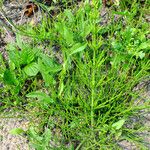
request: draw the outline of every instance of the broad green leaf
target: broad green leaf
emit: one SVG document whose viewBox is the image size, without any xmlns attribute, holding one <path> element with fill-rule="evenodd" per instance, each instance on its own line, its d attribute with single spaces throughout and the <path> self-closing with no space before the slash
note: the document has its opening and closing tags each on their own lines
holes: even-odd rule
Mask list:
<svg viewBox="0 0 150 150">
<path fill-rule="evenodd" d="M 64 14 L 68 19 L 69 22 L 73 22 L 74 21 L 74 17 L 71 10 L 70 9 L 66 9 L 64 13 Z"/>
<path fill-rule="evenodd" d="M 64 35 L 62 35 L 64 39 L 65 39 L 67 44 L 70 45 L 74 44 L 73 43 L 73 32 L 69 30 L 67 26 L 64 25 L 63 30 L 64 28 L 63 34 Z"/>
<path fill-rule="evenodd" d="M 138 49 L 138 50 L 150 48 L 150 41 L 149 43 L 147 42 L 143 42 L 145 43 L 141 43 Z"/>
<path fill-rule="evenodd" d="M 65 25 L 65 23 L 60 22 L 62 23 L 59 22 L 57 23 L 55 23 L 55 27 L 57 32 L 61 35 L 62 39 L 62 42 L 66 43 L 68 46 L 72 45 L 74 41 L 73 40 L 73 32 L 68 28 L 69 27 Z"/>
<path fill-rule="evenodd" d="M 22 128 L 15 128 L 9 131 L 9 132 L 14 135 L 19 135 L 25 132 Z"/>
<path fill-rule="evenodd" d="M 54 100 L 50 98 L 51 97 L 46 94 L 40 91 L 34 91 L 36 92 L 32 92 L 26 95 L 26 97 L 32 98 L 36 98 L 40 100 L 41 101 L 45 102 L 46 103 L 53 103 L 54 101 Z"/>
<path fill-rule="evenodd" d="M 8 69 L 6 69 L 4 73 L 3 79 L 6 84 L 11 85 L 17 85 L 18 81 L 17 82 L 16 76 L 14 72 Z"/>
<path fill-rule="evenodd" d="M 35 57 L 35 53 L 30 49 L 25 49 L 21 51 L 20 56 L 20 63 L 23 64 L 27 64 L 31 63 L 34 59 Z"/>
<path fill-rule="evenodd" d="M 10 60 L 9 62 L 9 66 L 10 70 L 15 70 L 15 66 L 14 62 Z"/>
<path fill-rule="evenodd" d="M 36 92 L 32 92 L 26 95 L 26 97 L 35 98 L 42 99 L 48 96 L 47 95 L 47 94 L 44 93 L 39 91 L 34 91 Z"/>
<path fill-rule="evenodd" d="M 20 60 L 20 55 L 18 50 L 11 44 L 9 44 L 8 49 L 9 51 L 8 52 L 10 60 L 14 63 L 16 67 L 19 67 L 20 63 L 21 62 L 17 60 Z"/>
<path fill-rule="evenodd" d="M 69 53 L 70 56 L 76 53 L 83 51 L 87 46 L 87 44 L 82 45 L 81 43 L 78 43 L 74 45 L 70 50 L 70 55 Z"/>
<path fill-rule="evenodd" d="M 113 125 L 112 123 L 112 127 L 117 130 L 121 129 L 125 122 L 125 119 L 123 119 L 119 120 L 119 121 L 114 123 Z"/>
<path fill-rule="evenodd" d="M 24 72 L 29 76 L 36 76 L 39 71 L 38 64 L 34 62 L 28 65 L 24 68 Z"/>
<path fill-rule="evenodd" d="M 141 57 L 139 58 L 142 59 L 145 57 L 145 53 L 142 52 L 144 51 L 141 51 L 137 53 L 137 57 Z"/>
<path fill-rule="evenodd" d="M 83 28 L 80 34 L 83 38 L 86 38 L 90 33 L 92 29 L 92 26 L 87 22 L 83 22 L 82 28 Z"/>
<path fill-rule="evenodd" d="M 51 76 L 49 73 L 41 73 L 43 78 L 45 82 L 45 86 L 48 86 L 56 84 L 56 82 L 52 74 Z"/>
<path fill-rule="evenodd" d="M 126 10 L 121 12 L 117 11 L 113 11 L 114 15 L 115 14 L 126 16 L 129 15 L 129 12 Z"/>
<path fill-rule="evenodd" d="M 38 63 L 39 67 L 41 73 L 52 73 L 52 74 L 57 72 L 61 70 L 62 69 L 61 65 L 57 64 L 54 60 L 54 59 L 42 54 L 41 55 L 41 59 L 38 59 Z"/>
<path fill-rule="evenodd" d="M 41 74 L 44 73 L 45 74 L 49 73 L 49 67 L 46 66 L 42 60 L 43 59 L 38 58 L 38 62 L 39 70 Z"/>
<path fill-rule="evenodd" d="M 45 82 L 45 86 L 47 86 L 54 85 L 56 82 L 53 76 L 53 75 L 62 68 L 58 67 L 57 68 L 57 64 L 56 67 L 51 60 L 52 59 L 46 58 L 48 57 L 43 57 L 43 60 L 39 58 L 38 60 L 39 70 Z"/>
</svg>

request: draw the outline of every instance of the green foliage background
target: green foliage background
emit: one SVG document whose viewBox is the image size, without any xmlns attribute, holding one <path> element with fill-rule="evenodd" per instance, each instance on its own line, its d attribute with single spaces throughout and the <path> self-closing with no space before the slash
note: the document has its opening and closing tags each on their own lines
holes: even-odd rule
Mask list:
<svg viewBox="0 0 150 150">
<path fill-rule="evenodd" d="M 130 118 L 139 114 L 141 110 L 149 110 L 149 99 L 139 105 L 135 103 L 141 92 L 133 90 L 135 86 L 149 76 L 150 63 L 149 62 L 149 54 L 150 42 L 147 36 L 149 34 L 148 27 L 148 22 L 144 21 L 144 13 L 149 9 L 148 0 L 143 4 L 138 1 L 131 2 L 127 1 L 121 1 L 119 6 L 113 5 L 110 19 L 107 25 L 100 25 L 101 20 L 100 16 L 100 12 L 102 8 L 102 3 L 97 1 L 92 1 L 92 5 L 88 1 L 84 1 L 81 6 L 74 5 L 68 6 L 66 1 L 64 11 L 60 10 L 60 13 L 52 18 L 47 17 L 44 13 L 42 23 L 36 26 L 28 25 L 17 27 L 18 31 L 16 35 L 16 42 L 7 44 L 8 60 L 6 61 L 0 56 L 1 67 L 0 70 L 0 81 L 4 83 L 4 87 L 0 89 L 0 97 L 2 101 L 1 112 L 7 108 L 22 109 L 28 112 L 31 118 L 38 118 L 40 122 L 36 128 L 34 125 L 34 119 L 32 119 L 31 128 L 26 132 L 30 142 L 33 147 L 38 150 L 53 149 L 107 149 L 112 149 L 116 148 L 120 149 L 118 141 L 123 140 L 127 140 L 136 144 L 142 149 L 147 149 L 147 145 L 141 137 L 137 137 L 137 133 L 148 129 L 141 124 L 137 124 L 133 127 L 127 127 L 127 124 L 130 124 Z M 22 39 L 25 35 L 30 39 L 27 43 Z M 116 22 L 114 18 L 116 14 L 120 17 Z M 49 140 L 54 141 L 54 145 L 49 144 Z M 19 131 L 14 129 L 13 133 L 17 133 Z"/>
</svg>

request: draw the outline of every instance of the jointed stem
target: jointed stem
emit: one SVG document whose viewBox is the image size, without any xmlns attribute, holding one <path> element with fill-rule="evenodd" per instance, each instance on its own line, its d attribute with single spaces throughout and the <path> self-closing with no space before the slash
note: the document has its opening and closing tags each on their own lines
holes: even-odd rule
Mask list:
<svg viewBox="0 0 150 150">
<path fill-rule="evenodd" d="M 95 50 L 93 50 L 93 62 L 92 75 L 92 87 L 91 100 L 91 126 L 93 129 L 94 123 L 94 106 L 95 92 Z"/>
</svg>

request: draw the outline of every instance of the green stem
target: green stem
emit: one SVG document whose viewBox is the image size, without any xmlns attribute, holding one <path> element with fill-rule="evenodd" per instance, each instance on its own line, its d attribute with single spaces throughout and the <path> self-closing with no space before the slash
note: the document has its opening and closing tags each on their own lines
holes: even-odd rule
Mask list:
<svg viewBox="0 0 150 150">
<path fill-rule="evenodd" d="M 64 59 L 63 68 L 60 75 L 60 79 L 59 90 L 58 97 L 61 97 L 61 95 L 64 89 L 64 80 L 66 73 L 66 67 L 68 60 L 69 59 Z M 64 56 L 64 58 L 65 58 L 65 57 Z"/>
<path fill-rule="evenodd" d="M 96 68 L 95 64 L 96 66 L 96 57 L 97 43 L 96 44 L 97 38 L 96 40 L 97 36 L 97 19 L 99 15 L 97 8 L 97 1 L 94 0 L 93 2 L 94 8 L 94 16 L 92 16 L 92 24 L 94 24 L 94 27 L 92 33 L 93 37 L 92 35 L 92 44 L 91 48 L 93 49 L 93 55 L 92 70 L 92 78 L 91 87 L 92 85 L 91 90 L 91 127 L 93 130 L 94 124 L 94 109 L 95 93 L 95 82 Z"/>
<path fill-rule="evenodd" d="M 93 41 L 92 45 L 93 43 L 93 56 L 92 71 L 92 83 L 91 98 L 91 126 L 93 129 L 94 125 L 94 107 L 95 93 L 95 67 L 96 59 L 95 61 L 96 57 L 96 46 L 95 48 L 96 44 L 95 41 L 96 43 L 96 33 L 95 35 L 96 31 L 95 33 L 96 29 L 95 27 L 93 34 L 93 39 L 92 39 Z"/>
<path fill-rule="evenodd" d="M 94 106 L 95 92 L 95 51 L 94 49 L 93 56 L 93 62 L 92 75 L 92 90 L 91 97 L 92 95 L 91 100 L 91 126 L 93 129 L 94 123 Z"/>
</svg>

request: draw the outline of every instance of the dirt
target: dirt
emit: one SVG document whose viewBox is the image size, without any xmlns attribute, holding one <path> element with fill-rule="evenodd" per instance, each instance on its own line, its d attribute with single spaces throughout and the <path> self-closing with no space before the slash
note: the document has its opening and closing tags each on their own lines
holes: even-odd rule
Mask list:
<svg viewBox="0 0 150 150">
<path fill-rule="evenodd" d="M 11 112 L 7 112 L 7 115 L 1 114 L 0 119 L 0 150 L 18 150 L 16 149 L 23 150 L 29 150 L 28 140 L 27 140 L 25 136 L 14 135 L 10 133 L 11 130 L 15 128 L 22 128 L 25 132 L 28 128 L 29 122 L 26 118 L 18 118 L 18 113 L 15 114 L 14 113 L 12 118 L 9 118 L 8 115 L 10 116 L 10 113 L 12 117 L 12 114 L 13 112 L 9 111 Z"/>
<path fill-rule="evenodd" d="M 28 1 L 29 0 L 21 0 L 17 1 L 13 0 L 6 0 L 5 2 L 4 0 L 4 5 L 2 7 L 3 10 L 0 11 L 0 25 L 4 26 L 3 27 L 3 32 L 1 33 L 0 31 L 0 52 L 4 58 L 5 59 L 7 59 L 7 54 L 6 49 L 5 47 L 8 42 L 15 42 L 15 34 L 13 30 L 13 26 L 5 19 L 9 19 L 13 24 L 18 25 L 28 23 L 35 19 L 34 23 L 35 22 L 40 19 L 41 15 L 39 10 L 34 16 L 35 17 L 27 17 L 23 15 L 25 6 Z M 27 150 L 31 149 L 29 146 L 29 144 L 27 138 L 24 136 L 13 135 L 9 132 L 13 129 L 16 128 L 21 128 L 26 131 L 28 129 L 29 121 L 26 117 L 18 117 L 19 113 L 12 113 L 14 112 L 10 110 L 0 114 L 0 150 L 18 150 L 16 149 L 23 150 Z M 3 87 L 3 86 L 0 82 L 1 86 L 2 89 Z"/>
<path fill-rule="evenodd" d="M 139 112 L 139 115 L 134 117 L 130 118 L 130 122 L 131 123 L 127 124 L 128 128 L 133 128 L 133 124 L 139 123 L 148 128 L 148 131 L 137 132 L 137 136 L 145 138 L 144 139 L 145 144 L 149 150 L 150 148 L 150 130 L 149 132 L 150 126 L 150 112 L 148 108 L 147 110 L 143 110 Z M 150 94 L 150 80 L 148 77 L 148 79 L 138 84 L 134 89 L 134 91 L 138 91 L 142 90 L 141 95 L 140 93 L 139 100 L 138 98 L 135 102 L 135 105 L 141 105 L 144 103 L 142 102 L 147 102 L 149 106 Z M 118 146 L 119 144 L 123 149 L 124 150 L 141 150 L 138 145 L 136 145 L 133 143 L 126 140 L 121 140 L 123 141 L 118 142 Z"/>
</svg>

